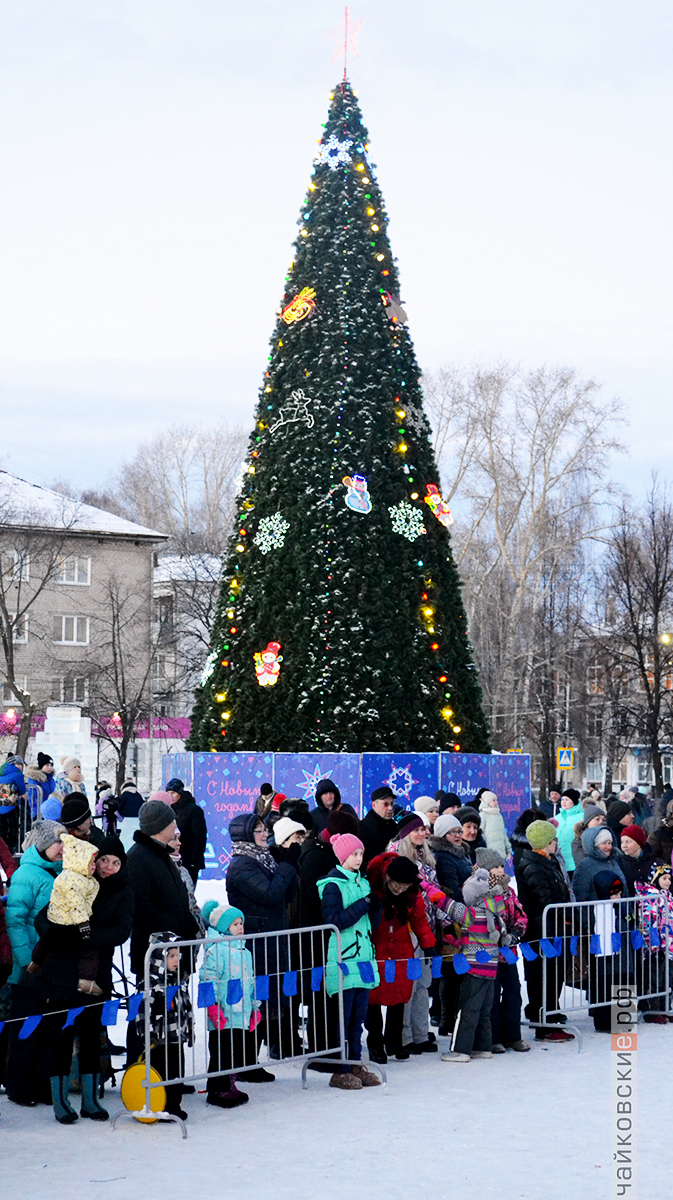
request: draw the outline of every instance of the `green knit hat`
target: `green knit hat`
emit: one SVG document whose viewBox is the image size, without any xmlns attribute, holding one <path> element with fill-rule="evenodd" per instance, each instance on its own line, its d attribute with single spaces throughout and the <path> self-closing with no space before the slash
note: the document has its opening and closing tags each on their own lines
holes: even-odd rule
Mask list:
<svg viewBox="0 0 673 1200">
<path fill-rule="evenodd" d="M 526 831 L 526 836 L 533 850 L 541 850 L 552 842 L 557 836 L 557 829 L 551 822 L 539 820 L 536 820 L 529 825 Z"/>
</svg>

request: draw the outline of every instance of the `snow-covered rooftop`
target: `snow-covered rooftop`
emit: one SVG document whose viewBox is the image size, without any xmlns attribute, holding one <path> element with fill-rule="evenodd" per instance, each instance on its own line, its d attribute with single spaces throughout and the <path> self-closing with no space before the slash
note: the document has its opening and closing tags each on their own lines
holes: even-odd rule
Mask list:
<svg viewBox="0 0 673 1200">
<path fill-rule="evenodd" d="M 215 556 L 204 553 L 189 555 L 166 554 L 160 557 L 158 564 L 154 569 L 154 583 L 183 582 L 211 582 L 218 579 L 222 568 L 221 560 Z"/>
<path fill-rule="evenodd" d="M 166 541 L 167 535 L 140 525 L 37 484 L 31 483 L 0 469 L 0 526 L 4 525 L 25 528 L 65 531 L 75 534 L 88 533 Z"/>
</svg>

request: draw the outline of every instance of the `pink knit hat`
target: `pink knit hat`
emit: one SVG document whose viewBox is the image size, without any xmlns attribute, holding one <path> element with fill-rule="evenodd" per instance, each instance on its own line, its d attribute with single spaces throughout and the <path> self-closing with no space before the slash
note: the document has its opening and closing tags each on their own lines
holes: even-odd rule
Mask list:
<svg viewBox="0 0 673 1200">
<path fill-rule="evenodd" d="M 336 856 L 341 864 L 345 862 L 351 854 L 358 850 L 364 850 L 364 846 L 361 840 L 353 834 L 349 833 L 343 834 L 335 834 L 330 838 L 330 842 Z"/>
<path fill-rule="evenodd" d="M 158 790 L 150 795 L 148 803 L 157 801 L 172 806 L 173 802 L 173 796 L 166 791 Z"/>
</svg>

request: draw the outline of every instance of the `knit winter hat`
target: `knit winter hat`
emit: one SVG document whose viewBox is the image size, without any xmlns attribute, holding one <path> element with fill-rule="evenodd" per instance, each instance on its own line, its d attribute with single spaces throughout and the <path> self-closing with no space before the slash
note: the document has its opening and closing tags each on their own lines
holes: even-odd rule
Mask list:
<svg viewBox="0 0 673 1200">
<path fill-rule="evenodd" d="M 593 843 L 595 848 L 596 847 L 608 841 L 612 843 L 614 842 L 614 838 L 610 829 L 606 828 L 599 828 Z"/>
<path fill-rule="evenodd" d="M 294 833 L 306 834 L 306 829 L 304 825 L 287 817 L 282 817 L 273 825 L 273 833 L 276 846 L 279 847 Z"/>
<path fill-rule="evenodd" d="M 169 806 L 172 806 L 174 802 L 173 797 L 169 794 L 168 785 L 166 790 L 158 790 L 150 795 L 148 802 L 160 802 Z"/>
<path fill-rule="evenodd" d="M 37 765 L 40 770 L 46 765 L 54 765 L 51 756 L 40 751 L 37 755 Z"/>
<path fill-rule="evenodd" d="M 441 792 L 441 798 L 438 792 L 435 797 L 439 799 L 439 810 L 441 816 L 449 808 L 461 808 L 461 801 L 457 794 L 452 792 Z"/>
<path fill-rule="evenodd" d="M 388 863 L 385 872 L 390 879 L 397 883 L 418 884 L 419 880 L 418 870 L 415 864 L 409 859 L 403 856 L 397 855 Z"/>
<path fill-rule="evenodd" d="M 588 825 L 591 820 L 601 816 L 604 820 L 606 815 L 602 809 L 595 805 L 591 804 L 587 804 L 584 808 L 584 822 Z"/>
<path fill-rule="evenodd" d="M 627 815 L 633 815 L 633 810 L 630 804 L 623 801 L 619 800 L 612 803 L 609 808 L 608 814 L 611 819 L 616 822 L 620 822 Z"/>
<path fill-rule="evenodd" d="M 122 868 L 126 861 L 126 852 L 122 842 L 117 835 L 107 834 L 98 849 L 98 854 L 99 858 L 103 856 L 113 856 L 119 858 Z"/>
<path fill-rule="evenodd" d="M 426 824 L 421 814 L 415 813 L 407 813 L 400 821 L 396 832 L 393 839 L 395 841 L 399 841 L 415 830 L 426 828 Z"/>
<path fill-rule="evenodd" d="M 168 781 L 165 790 L 167 792 L 177 792 L 181 794 L 184 790 L 184 782 L 178 778 L 173 778 Z"/>
<path fill-rule="evenodd" d="M 439 811 L 439 804 L 437 800 L 428 796 L 420 796 L 414 802 L 414 808 L 417 813 L 427 814 L 432 811 Z"/>
<path fill-rule="evenodd" d="M 562 792 L 562 797 L 570 798 L 573 802 L 574 806 L 578 804 L 580 800 L 580 793 L 577 789 L 571 788 L 567 788 Z"/>
<path fill-rule="evenodd" d="M 647 836 L 644 829 L 636 825 L 631 825 L 622 828 L 620 836 L 622 837 L 626 836 L 630 838 L 638 844 L 643 849 L 647 843 Z"/>
<path fill-rule="evenodd" d="M 152 836 L 163 831 L 175 822 L 175 815 L 171 806 L 160 801 L 150 800 L 142 805 L 139 811 L 139 829 L 148 836 Z"/>
<path fill-rule="evenodd" d="M 477 867 L 486 869 L 488 871 L 500 867 L 504 868 L 505 864 L 505 859 L 495 851 L 485 847 L 481 847 L 476 849 L 476 863 Z"/>
<path fill-rule="evenodd" d="M 481 819 L 479 811 L 468 805 L 459 809 L 455 814 L 456 817 L 462 825 L 469 823 L 474 823 L 479 827 L 481 824 Z"/>
<path fill-rule="evenodd" d="M 85 821 L 92 816 L 87 798 L 82 793 L 72 792 L 63 803 L 60 816 L 60 822 L 69 830 L 79 827 Z"/>
<path fill-rule="evenodd" d="M 41 855 L 54 844 L 60 840 L 61 835 L 67 832 L 63 824 L 50 820 L 43 820 L 33 826 L 35 833 L 33 844 Z"/>
<path fill-rule="evenodd" d="M 492 805 L 495 800 L 497 803 L 497 795 L 492 791 L 485 789 L 479 798 L 480 805 L 484 805 L 484 807 L 488 807 Z"/>
<path fill-rule="evenodd" d="M 623 892 L 624 886 L 623 880 L 612 871 L 608 870 L 603 870 L 596 873 L 593 880 L 597 898 L 600 900 L 606 900 L 611 898 L 619 891 Z"/>
<path fill-rule="evenodd" d="M 8 755 L 6 759 L 6 764 L 9 765 L 21 766 L 21 767 L 25 765 L 24 760 L 21 756 L 15 754 L 13 755 Z"/>
<path fill-rule="evenodd" d="M 444 837 L 450 831 L 456 829 L 462 830 L 461 822 L 452 814 L 444 813 L 437 818 L 435 823 L 433 832 L 435 837 Z"/>
<path fill-rule="evenodd" d="M 330 811 L 327 820 L 326 831 L 329 835 L 325 840 L 329 842 L 329 836 L 336 834 L 343 834 L 348 833 L 357 834 L 359 829 L 360 822 L 354 813 L 348 811 L 342 808 Z"/>
<path fill-rule="evenodd" d="M 489 888 L 489 876 L 487 870 L 480 868 L 471 876 L 466 880 L 463 886 L 462 891 L 464 901 L 467 906 L 475 905 L 480 899 L 484 897 Z"/>
<path fill-rule="evenodd" d="M 238 908 L 212 900 L 205 903 L 201 909 L 202 917 L 207 924 L 221 934 L 226 935 L 233 921 L 239 918 L 244 920 L 244 913 Z"/>
<path fill-rule="evenodd" d="M 78 767 L 82 768 L 80 760 L 75 757 L 67 757 L 67 756 L 61 759 L 63 771 L 67 776 L 70 771 Z"/>
<path fill-rule="evenodd" d="M 364 846 L 362 842 L 358 837 L 351 833 L 331 835 L 330 843 L 337 858 L 342 865 L 348 858 L 352 854 L 358 850 L 364 851 Z"/>
<path fill-rule="evenodd" d="M 673 868 L 665 863 L 655 863 L 652 867 L 648 879 L 648 883 L 658 888 L 661 886 L 661 876 L 665 874 L 670 877 L 673 876 Z"/>
<path fill-rule="evenodd" d="M 529 825 L 526 831 L 526 836 L 532 849 L 535 850 L 541 850 L 552 842 L 557 837 L 557 831 L 553 824 L 548 821 L 536 820 Z"/>
</svg>

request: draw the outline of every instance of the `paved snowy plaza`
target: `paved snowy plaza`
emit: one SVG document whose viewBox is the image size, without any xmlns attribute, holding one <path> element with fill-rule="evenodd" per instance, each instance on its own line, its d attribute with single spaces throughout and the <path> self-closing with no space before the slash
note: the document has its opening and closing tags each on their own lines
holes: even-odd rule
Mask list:
<svg viewBox="0 0 673 1200">
<path fill-rule="evenodd" d="M 0 1098 L 3 1200 L 64 1200 L 85 1195 L 107 1200 L 211 1200 L 218 1197 L 264 1200 L 341 1200 L 346 1193 L 362 1199 L 411 1200 L 420 1197 L 514 1200 L 606 1200 L 610 1197 L 610 1039 L 583 1020 L 584 1050 L 580 1056 L 572 1045 L 535 1045 L 529 1054 L 512 1053 L 465 1066 L 442 1063 L 436 1054 L 389 1065 L 389 1092 L 372 1088 L 355 1094 L 329 1090 L 326 1076 L 310 1072 L 308 1090 L 302 1092 L 298 1067 L 281 1067 L 275 1084 L 249 1085 L 250 1103 L 230 1113 L 206 1106 L 204 1095 L 186 1097 L 190 1138 L 183 1140 L 176 1125 L 142 1126 L 129 1117 L 120 1118 L 115 1131 L 83 1120 L 70 1127 L 57 1126 L 50 1108 L 23 1110 Z M 668 1078 L 673 1028 L 638 1025 L 638 1195 L 644 1200 L 670 1200 L 671 1165 L 666 1128 Z M 107 1094 L 106 1103 L 113 1115 L 121 1108 L 118 1087 Z"/>
</svg>

